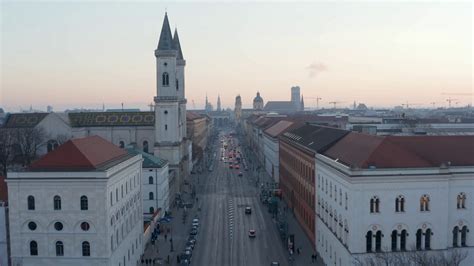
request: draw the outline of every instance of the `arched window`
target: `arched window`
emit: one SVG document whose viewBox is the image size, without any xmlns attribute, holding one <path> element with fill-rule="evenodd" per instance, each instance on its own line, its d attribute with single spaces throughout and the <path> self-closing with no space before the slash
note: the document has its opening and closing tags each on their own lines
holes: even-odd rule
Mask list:
<svg viewBox="0 0 474 266">
<path fill-rule="evenodd" d="M 405 198 L 401 195 L 397 197 L 395 201 L 395 211 L 398 212 L 403 212 L 405 211 L 404 208 L 405 199 L 403 199 Z"/>
<path fill-rule="evenodd" d="M 176 90 L 179 90 L 179 82 L 177 78 L 176 81 Z"/>
<path fill-rule="evenodd" d="M 469 231 L 467 227 L 468 226 L 463 226 L 461 232 L 461 246 L 466 247 L 467 245 L 467 234 Z"/>
<path fill-rule="evenodd" d="M 125 145 L 124 141 L 120 141 L 119 143 L 119 147 L 123 149 L 125 146 Z"/>
<path fill-rule="evenodd" d="M 368 231 L 366 235 L 366 252 L 368 253 L 372 252 L 372 241 L 373 235 L 372 231 Z"/>
<path fill-rule="evenodd" d="M 164 72 L 162 75 L 162 85 L 165 86 L 169 86 L 169 76 L 167 72 Z"/>
<path fill-rule="evenodd" d="M 27 197 L 27 204 L 28 210 L 35 210 L 35 199 L 34 197 L 30 195 L 30 196 Z"/>
<path fill-rule="evenodd" d="M 429 211 L 429 200 L 430 202 L 429 196 L 425 194 L 426 195 L 423 195 L 420 199 L 420 211 Z"/>
<path fill-rule="evenodd" d="M 90 256 L 90 246 L 89 242 L 85 241 L 83 242 L 82 243 L 82 256 Z"/>
<path fill-rule="evenodd" d="M 370 203 L 370 213 L 379 213 L 379 209 L 380 201 L 378 197 L 376 196 L 375 196 L 371 198 Z"/>
<path fill-rule="evenodd" d="M 153 192 L 149 192 L 149 200 L 153 200 L 154 198 L 154 196 Z"/>
<path fill-rule="evenodd" d="M 148 153 L 149 152 L 148 141 L 143 141 L 143 152 Z"/>
<path fill-rule="evenodd" d="M 55 197 L 54 195 L 54 210 L 61 210 L 61 200 L 60 196 L 56 195 Z"/>
<path fill-rule="evenodd" d="M 391 250 L 393 251 L 397 251 L 397 241 L 398 235 L 397 230 L 393 230 L 391 236 Z"/>
<path fill-rule="evenodd" d="M 165 125 L 165 130 L 169 129 L 168 128 L 168 125 L 166 123 Z"/>
<path fill-rule="evenodd" d="M 376 241 L 375 246 L 376 252 L 381 252 L 382 237 L 382 233 L 381 231 L 377 231 L 376 236 L 375 235 Z"/>
<path fill-rule="evenodd" d="M 56 247 L 56 256 L 64 256 L 64 246 L 62 241 L 57 241 L 55 245 Z"/>
<path fill-rule="evenodd" d="M 152 215 L 154 213 L 154 209 L 155 208 L 151 207 L 150 206 L 149 211 Z"/>
<path fill-rule="evenodd" d="M 425 232 L 425 249 L 427 250 L 431 249 L 431 237 L 432 233 L 431 229 L 427 229 Z"/>
<path fill-rule="evenodd" d="M 153 184 L 154 182 L 154 180 L 152 176 L 149 176 L 149 184 Z"/>
<path fill-rule="evenodd" d="M 401 234 L 400 243 L 400 247 L 402 251 L 406 251 L 406 241 L 407 235 L 408 235 L 406 230 L 402 230 Z"/>
<path fill-rule="evenodd" d="M 38 246 L 36 241 L 30 241 L 30 255 L 33 256 L 37 256 L 38 254 Z"/>
<path fill-rule="evenodd" d="M 457 197 L 457 209 L 465 209 L 466 207 L 465 205 L 466 197 L 465 193 L 461 192 Z"/>
<path fill-rule="evenodd" d="M 420 229 L 418 229 L 416 233 L 416 248 L 417 250 L 421 250 L 422 236 L 422 230 Z"/>
<path fill-rule="evenodd" d="M 453 247 L 457 247 L 458 245 L 458 238 L 459 230 L 458 226 L 455 226 L 452 232 L 453 236 L 453 240 L 452 241 Z"/>
<path fill-rule="evenodd" d="M 88 210 L 88 200 L 87 196 L 83 195 L 82 197 L 81 195 L 80 202 L 81 210 Z"/>
</svg>

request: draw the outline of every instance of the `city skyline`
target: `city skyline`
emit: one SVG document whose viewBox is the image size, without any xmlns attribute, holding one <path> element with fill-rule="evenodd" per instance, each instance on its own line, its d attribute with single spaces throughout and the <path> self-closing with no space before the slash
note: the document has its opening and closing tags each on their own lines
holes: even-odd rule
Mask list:
<svg viewBox="0 0 474 266">
<path fill-rule="evenodd" d="M 141 3 L 48 3 L 2 3 L 2 91 L 0 95 L 0 105 L 8 110 L 18 111 L 22 108 L 46 109 L 46 105 L 53 105 L 57 111 L 72 108 L 117 108 L 124 102 L 124 108 L 140 108 L 146 111 L 156 92 L 156 77 L 153 51 L 156 47 L 163 16 L 166 10 L 172 15 L 170 23 L 173 30 L 177 26 L 183 45 L 183 52 L 188 66 L 187 89 L 188 109 L 203 108 L 206 94 L 214 105 L 220 92 L 223 108 L 234 107 L 235 96 L 241 95 L 244 108 L 250 107 L 257 91 L 261 93 L 264 100 L 289 100 L 291 86 L 299 85 L 307 107 L 315 107 L 315 100 L 310 97 L 322 97 L 321 107 L 331 107 L 330 101 L 339 101 L 338 106 L 350 106 L 354 101 L 373 106 L 393 107 L 407 102 L 416 107 L 447 106 L 445 93 L 472 93 L 472 42 L 472 3 L 344 3 L 301 3 L 296 5 L 285 3 L 195 3 L 163 4 Z M 460 105 L 472 104 L 472 96 L 455 97 Z"/>
</svg>

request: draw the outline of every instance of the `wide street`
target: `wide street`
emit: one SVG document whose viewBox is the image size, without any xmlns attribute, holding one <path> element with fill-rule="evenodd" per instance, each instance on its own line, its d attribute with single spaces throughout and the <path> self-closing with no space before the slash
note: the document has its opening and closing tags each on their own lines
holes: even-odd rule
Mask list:
<svg viewBox="0 0 474 266">
<path fill-rule="evenodd" d="M 229 169 L 228 165 L 220 160 L 221 150 L 221 144 L 216 143 L 219 147 L 216 151 L 213 171 L 199 177 L 199 183 L 195 181 L 199 200 L 198 204 L 201 208 L 200 218 L 201 222 L 199 233 L 197 237 L 197 244 L 193 252 L 192 265 L 220 265 L 251 266 L 270 265 L 271 262 L 276 261 L 283 265 L 288 265 L 287 258 L 287 252 L 284 248 L 276 227 L 269 213 L 259 200 L 258 191 L 248 172 L 241 169 L 244 175 L 239 178 L 237 169 Z M 256 238 L 249 238 L 248 233 L 250 229 L 256 230 Z M 251 206 L 252 214 L 244 214 L 245 206 Z"/>
</svg>

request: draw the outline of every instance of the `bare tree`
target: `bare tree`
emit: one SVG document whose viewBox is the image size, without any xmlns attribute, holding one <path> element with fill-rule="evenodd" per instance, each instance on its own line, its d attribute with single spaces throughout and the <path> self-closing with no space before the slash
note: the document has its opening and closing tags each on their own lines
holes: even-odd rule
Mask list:
<svg viewBox="0 0 474 266">
<path fill-rule="evenodd" d="M 371 255 L 366 255 L 354 258 L 354 264 L 360 266 L 377 266 L 381 265 L 390 266 L 404 265 L 423 266 L 459 266 L 463 260 L 467 258 L 468 254 L 467 252 L 459 249 L 450 249 L 446 251 L 432 251 L 416 250 L 404 252 L 385 252 L 375 253 Z"/>
<path fill-rule="evenodd" d="M 44 144 L 45 134 L 44 130 L 41 128 L 34 127 L 36 128 L 16 128 L 14 136 L 15 138 L 15 143 L 16 151 L 21 159 L 23 165 L 26 166 L 30 165 L 31 163 L 36 157 L 38 149 Z"/>
<path fill-rule="evenodd" d="M 12 129 L 4 128 L 0 128 L 0 164 L 1 168 L 0 170 L 0 174 L 3 173 L 6 177 L 8 167 L 12 162 L 14 157 L 14 153 L 13 149 L 14 139 L 13 131 Z"/>
</svg>

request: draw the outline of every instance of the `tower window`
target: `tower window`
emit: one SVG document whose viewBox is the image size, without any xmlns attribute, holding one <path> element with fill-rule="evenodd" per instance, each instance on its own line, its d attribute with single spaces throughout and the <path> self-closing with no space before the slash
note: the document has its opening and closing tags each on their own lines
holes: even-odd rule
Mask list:
<svg viewBox="0 0 474 266">
<path fill-rule="evenodd" d="M 165 124 L 165 130 L 169 129 L 168 128 L 167 124 Z"/>
<path fill-rule="evenodd" d="M 57 194 L 54 198 L 54 210 L 61 210 L 61 200 L 60 196 L 57 196 Z"/>
<path fill-rule="evenodd" d="M 87 196 L 83 196 L 85 195 L 81 196 L 80 200 L 80 204 L 81 210 L 88 210 L 88 200 Z"/>
<path fill-rule="evenodd" d="M 162 75 L 162 85 L 165 86 L 169 86 L 169 76 L 167 72 L 164 72 Z"/>
<path fill-rule="evenodd" d="M 124 141 L 120 141 L 119 143 L 119 147 L 122 148 L 126 147 L 125 146 Z"/>
<path fill-rule="evenodd" d="M 177 78 L 176 81 L 176 90 L 179 90 L 179 82 Z"/>
<path fill-rule="evenodd" d="M 56 244 L 56 256 L 64 256 L 64 249 L 63 242 L 61 241 L 57 241 Z"/>
<path fill-rule="evenodd" d="M 85 256 L 90 256 L 90 246 L 89 242 L 85 241 L 82 244 L 82 255 Z"/>
<path fill-rule="evenodd" d="M 27 199 L 28 203 L 27 206 L 28 204 L 28 210 L 35 210 L 35 199 L 34 197 L 30 195 Z"/>
<path fill-rule="evenodd" d="M 168 113 L 167 109 L 166 111 L 165 109 L 164 114 L 167 115 Z"/>
<path fill-rule="evenodd" d="M 143 150 L 146 154 L 147 153 L 149 152 L 148 141 L 143 141 Z"/>
</svg>

